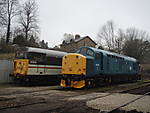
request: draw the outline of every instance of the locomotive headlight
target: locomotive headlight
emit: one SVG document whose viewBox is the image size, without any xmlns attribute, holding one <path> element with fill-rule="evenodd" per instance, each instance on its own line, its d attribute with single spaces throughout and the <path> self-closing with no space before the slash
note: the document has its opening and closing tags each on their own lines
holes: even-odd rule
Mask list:
<svg viewBox="0 0 150 113">
<path fill-rule="evenodd" d="M 68 56 L 63 57 L 66 59 L 67 57 Z"/>
<path fill-rule="evenodd" d="M 76 58 L 78 59 L 82 58 L 81 57 L 77 55 Z"/>
<path fill-rule="evenodd" d="M 69 67 L 69 71 L 72 71 L 72 67 L 70 65 Z"/>
<path fill-rule="evenodd" d="M 81 69 L 78 69 L 78 71 L 81 71 Z"/>
<path fill-rule="evenodd" d="M 86 70 L 84 67 L 83 69 L 84 73 Z"/>
</svg>

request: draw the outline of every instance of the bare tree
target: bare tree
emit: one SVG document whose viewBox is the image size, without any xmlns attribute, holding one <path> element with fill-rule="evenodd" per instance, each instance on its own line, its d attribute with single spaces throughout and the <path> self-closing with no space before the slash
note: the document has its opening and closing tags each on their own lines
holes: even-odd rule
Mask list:
<svg viewBox="0 0 150 113">
<path fill-rule="evenodd" d="M 18 4 L 18 0 L 4 0 L 6 1 L 2 4 L 0 4 L 0 25 L 4 27 L 6 27 L 6 43 L 9 43 L 10 35 L 11 26 L 12 20 L 18 13 L 18 7 L 17 9 Z"/>
<path fill-rule="evenodd" d="M 125 39 L 125 32 L 121 29 L 119 29 L 117 33 L 117 38 L 116 36 L 115 42 L 116 46 L 115 44 L 116 48 L 116 51 L 119 53 L 123 52 L 122 51 Z"/>
<path fill-rule="evenodd" d="M 148 53 L 150 53 L 150 42 L 148 40 L 149 36 L 147 32 L 140 30 L 139 30 L 135 28 L 130 28 L 126 30 L 125 38 L 126 36 L 126 38 L 123 49 L 123 53 L 130 56 L 137 58 L 139 61 L 143 62 L 144 58 L 147 54 Z"/>
<path fill-rule="evenodd" d="M 17 27 L 14 27 L 13 32 L 13 36 L 14 38 L 20 35 L 24 36 L 23 35 L 23 32 L 21 28 L 19 26 L 15 26 Z"/>
<path fill-rule="evenodd" d="M 126 40 L 133 40 L 139 38 L 139 30 L 135 28 L 128 28 L 126 31 Z"/>
<path fill-rule="evenodd" d="M 20 14 L 19 23 L 20 23 L 25 35 L 26 40 L 29 40 L 29 34 L 31 33 L 32 36 L 32 33 L 38 33 L 39 28 L 38 23 L 38 7 L 35 1 L 36 0 L 29 0 L 25 2 L 22 7 L 22 11 L 21 9 Z"/>
<path fill-rule="evenodd" d="M 103 44 L 102 43 L 105 43 L 106 47 L 110 48 L 108 49 L 110 50 L 115 48 L 115 34 L 116 30 L 115 32 L 115 26 L 113 21 L 108 21 L 107 23 L 103 25 L 98 34 L 98 40 L 102 40 L 101 41 L 101 45 L 105 45 Z"/>
</svg>

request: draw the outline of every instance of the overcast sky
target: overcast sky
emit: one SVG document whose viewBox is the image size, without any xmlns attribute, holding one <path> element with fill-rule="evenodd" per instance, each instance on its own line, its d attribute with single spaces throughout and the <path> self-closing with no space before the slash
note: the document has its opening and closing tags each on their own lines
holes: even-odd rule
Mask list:
<svg viewBox="0 0 150 113">
<path fill-rule="evenodd" d="M 39 10 L 40 22 L 41 34 L 40 39 L 42 40 L 43 39 L 48 42 L 50 47 L 54 47 L 55 45 L 59 45 L 62 41 L 64 33 L 79 34 L 82 36 L 89 36 L 94 40 L 96 40 L 96 37 L 99 30 L 101 26 L 107 22 L 109 20 L 113 20 L 118 28 L 122 28 L 125 29 L 129 27 L 135 27 L 146 31 L 150 33 L 150 0 L 37 0 L 39 6 Z"/>
</svg>

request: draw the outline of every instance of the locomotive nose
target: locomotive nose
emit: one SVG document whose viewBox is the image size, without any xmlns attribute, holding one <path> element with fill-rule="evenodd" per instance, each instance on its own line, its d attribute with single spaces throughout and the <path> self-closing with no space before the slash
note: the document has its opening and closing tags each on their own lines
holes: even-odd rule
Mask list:
<svg viewBox="0 0 150 113">
<path fill-rule="evenodd" d="M 86 73 L 86 57 L 82 55 L 74 53 L 69 53 L 71 54 L 68 54 L 63 57 L 62 68 L 62 74 L 70 74 L 81 75 L 85 75 Z"/>
</svg>

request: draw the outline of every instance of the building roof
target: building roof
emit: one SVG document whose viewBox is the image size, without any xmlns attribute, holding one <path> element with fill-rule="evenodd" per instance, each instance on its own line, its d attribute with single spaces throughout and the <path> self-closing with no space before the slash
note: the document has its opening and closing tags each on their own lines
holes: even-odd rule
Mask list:
<svg viewBox="0 0 150 113">
<path fill-rule="evenodd" d="M 66 40 L 65 43 L 61 44 L 62 45 L 74 43 L 76 43 L 80 42 L 80 41 L 85 39 L 88 38 L 96 45 L 97 45 L 95 41 L 94 41 L 88 36 L 84 36 L 86 37 L 81 37 L 77 39 L 76 38 L 74 39 L 75 38 L 68 40 Z"/>
</svg>

